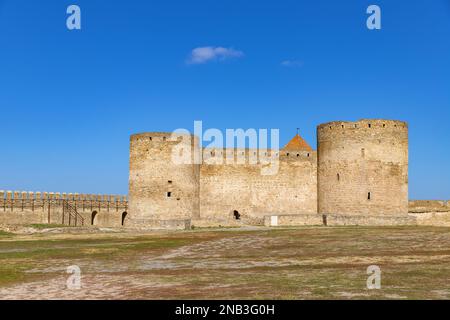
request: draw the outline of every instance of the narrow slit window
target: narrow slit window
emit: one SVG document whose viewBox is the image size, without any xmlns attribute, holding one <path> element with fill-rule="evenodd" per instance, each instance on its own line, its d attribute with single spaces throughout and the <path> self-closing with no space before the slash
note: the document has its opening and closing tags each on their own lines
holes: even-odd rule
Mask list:
<svg viewBox="0 0 450 320">
<path fill-rule="evenodd" d="M 172 192 L 167 192 L 167 197 L 170 198 L 172 194 Z"/>
<path fill-rule="evenodd" d="M 371 200 L 371 192 L 368 192 L 368 196 L 367 199 L 370 200 Z"/>
</svg>

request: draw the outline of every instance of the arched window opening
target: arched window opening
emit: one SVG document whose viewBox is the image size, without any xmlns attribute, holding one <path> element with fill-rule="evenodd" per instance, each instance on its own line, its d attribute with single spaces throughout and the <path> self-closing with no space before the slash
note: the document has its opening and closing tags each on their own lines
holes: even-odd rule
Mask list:
<svg viewBox="0 0 450 320">
<path fill-rule="evenodd" d="M 121 225 L 124 226 L 125 219 L 127 215 L 127 212 L 123 212 L 121 218 Z"/>
<path fill-rule="evenodd" d="M 96 221 L 97 211 L 93 211 L 91 215 L 91 225 L 95 225 Z"/>
</svg>

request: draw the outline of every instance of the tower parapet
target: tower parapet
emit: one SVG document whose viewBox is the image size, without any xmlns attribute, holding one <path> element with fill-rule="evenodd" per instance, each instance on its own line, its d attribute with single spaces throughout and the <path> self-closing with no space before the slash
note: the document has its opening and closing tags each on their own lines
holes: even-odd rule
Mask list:
<svg viewBox="0 0 450 320">
<path fill-rule="evenodd" d="M 406 214 L 408 210 L 408 126 L 406 122 L 391 120 L 371 120 L 365 119 L 354 122 L 345 122 L 337 121 L 319 125 L 317 129 L 318 153 L 318 203 L 319 213 L 360 214 Z"/>
<path fill-rule="evenodd" d="M 199 164 L 195 163 L 194 155 L 198 147 L 198 138 L 192 135 L 179 135 L 177 139 L 172 139 L 172 133 L 164 132 L 149 132 L 145 133 L 132 135 L 130 139 L 130 173 L 129 178 L 130 222 L 136 224 L 145 225 L 147 220 L 150 224 L 157 220 L 165 220 L 188 219 L 199 216 Z M 177 153 L 183 158 L 182 151 L 190 153 L 188 161 L 184 163 L 177 163 L 172 156 Z"/>
</svg>

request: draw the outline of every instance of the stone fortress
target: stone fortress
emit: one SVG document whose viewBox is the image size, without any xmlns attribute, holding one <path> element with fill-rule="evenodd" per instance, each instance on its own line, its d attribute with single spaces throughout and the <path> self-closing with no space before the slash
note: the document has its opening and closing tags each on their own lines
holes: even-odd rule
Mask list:
<svg viewBox="0 0 450 320">
<path fill-rule="evenodd" d="M 353 122 L 338 121 L 322 124 L 317 127 L 317 151 L 313 150 L 307 142 L 298 134 L 281 150 L 206 148 L 199 147 L 199 138 L 192 135 L 187 139 L 173 139 L 172 133 L 145 133 L 132 135 L 130 140 L 129 196 L 82 195 L 78 194 L 0 192 L 0 223 L 48 223 L 76 225 L 114 227 L 188 229 L 194 227 L 209 227 L 255 225 L 279 226 L 318 225 L 435 225 L 450 226 L 450 201 L 408 201 L 408 126 L 405 122 L 390 120 L 365 120 Z M 173 161 L 173 154 L 182 150 L 193 150 L 189 157 L 195 157 L 197 149 L 202 156 L 200 161 L 190 161 L 181 164 Z M 267 163 L 261 160 L 266 157 L 277 160 L 277 172 L 269 175 L 261 174 Z M 262 161 L 249 161 L 255 158 Z"/>
<path fill-rule="evenodd" d="M 442 201 L 442 209 L 439 202 L 408 202 L 408 126 L 405 122 L 389 120 L 362 120 L 355 122 L 332 122 L 319 125 L 317 129 L 318 150 L 314 151 L 298 134 L 282 149 L 276 152 L 279 168 L 275 175 L 261 175 L 262 163 L 248 161 L 252 157 L 261 157 L 267 155 L 252 149 L 202 148 L 203 160 L 199 163 L 194 161 L 186 164 L 175 164 L 171 157 L 181 143 L 187 148 L 198 149 L 198 136 L 191 139 L 171 139 L 171 133 L 145 133 L 133 135 L 130 140 L 130 162 L 129 199 L 130 225 L 158 227 L 170 225 L 180 227 L 192 225 L 203 227 L 211 226 L 256 225 L 278 226 L 287 225 L 406 225 L 422 223 L 424 218 L 408 211 L 418 211 L 417 206 L 427 206 L 426 211 L 450 211 L 448 203 Z M 433 223 L 448 219 L 446 215 L 437 217 L 432 215 Z M 238 163 L 237 158 L 240 154 L 247 160 L 243 163 Z"/>
</svg>

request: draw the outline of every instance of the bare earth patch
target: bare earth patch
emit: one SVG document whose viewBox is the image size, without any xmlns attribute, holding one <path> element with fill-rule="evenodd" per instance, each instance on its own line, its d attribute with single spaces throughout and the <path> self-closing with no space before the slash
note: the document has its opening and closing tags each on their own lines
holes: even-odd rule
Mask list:
<svg viewBox="0 0 450 320">
<path fill-rule="evenodd" d="M 450 299 L 450 229 L 434 227 L 306 227 L 299 228 L 206 230 L 141 233 L 137 234 L 123 231 L 105 232 L 88 232 L 84 230 L 59 233 L 55 232 L 0 236 L 0 299 L 7 299 L 368 299 Z M 370 290 L 366 288 L 367 275 L 366 270 L 369 265 L 378 265 L 382 271 L 381 290 Z M 70 275 L 65 270 L 73 264 L 81 269 L 81 290 L 68 290 L 66 283 Z"/>
</svg>

